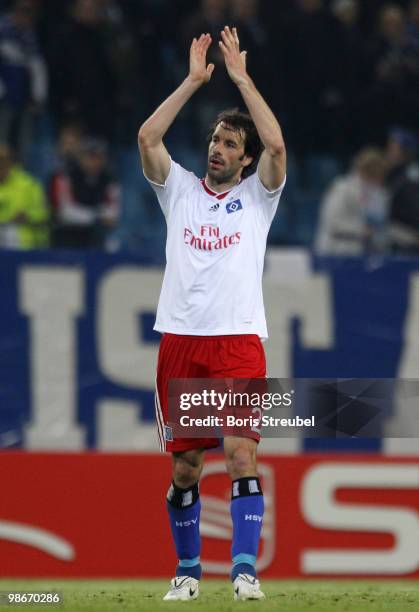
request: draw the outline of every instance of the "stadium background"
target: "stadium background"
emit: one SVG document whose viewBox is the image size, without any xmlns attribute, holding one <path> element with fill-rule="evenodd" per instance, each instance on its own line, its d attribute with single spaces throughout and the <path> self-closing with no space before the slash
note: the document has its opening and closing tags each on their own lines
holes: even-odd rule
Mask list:
<svg viewBox="0 0 419 612">
<path fill-rule="evenodd" d="M 271 340 L 266 344 L 270 376 L 416 378 L 419 353 L 419 260 L 412 256 L 394 257 L 391 252 L 371 253 L 359 258 L 319 258 L 311 251 L 322 194 L 339 172 L 346 171 L 355 152 L 366 145 L 384 146 L 390 129 L 399 125 L 413 133 L 418 129 L 419 72 L 402 79 L 378 79 L 376 68 L 387 48 L 379 31 L 380 10 L 386 3 L 372 0 L 359 3 L 359 19 L 346 37 L 330 3 L 318 1 L 196 1 L 77 1 L 78 18 L 70 17 L 71 2 L 38 1 L 35 26 L 49 82 L 43 101 L 21 106 L 28 128 L 19 144 L 20 162 L 50 192 L 51 175 L 56 171 L 61 128 L 75 122 L 85 135 L 107 141 L 114 174 L 122 188 L 122 213 L 107 242 L 108 252 L 61 249 L 56 237 L 57 219 L 50 205 L 50 249 L 0 251 L 0 455 L 2 494 L 0 509 L 0 573 L 7 577 L 168 577 L 175 564 L 165 517 L 164 498 L 170 474 L 169 459 L 158 455 L 153 419 L 153 389 L 158 336 L 152 329 L 164 258 L 164 225 L 162 215 L 139 170 L 136 137 L 138 125 L 185 75 L 187 51 L 192 32 L 218 31 L 227 18 L 237 24 L 249 56 L 249 70 L 281 121 L 289 150 L 288 180 L 283 202 L 270 235 L 264 287 Z M 419 577 L 419 441 L 406 435 L 418 421 L 414 414 L 400 412 L 396 401 L 390 407 L 385 430 L 381 439 L 267 440 L 261 444 L 261 471 L 267 496 L 267 514 L 259 563 L 264 577 L 373 576 Z M 219 65 L 210 86 L 186 107 L 166 139 L 173 158 L 200 174 L 205 167 L 205 136 L 208 123 L 219 109 L 240 103 Z M 221 576 L 228 573 L 230 526 L 228 511 L 229 486 L 218 455 L 210 454 L 203 484 L 203 525 L 205 570 Z M 87 90 L 71 89 L 71 83 L 93 83 Z M 398 2 L 406 10 L 418 3 Z M 139 547 L 148 551 L 147 558 L 138 554 Z M 11 3 L 1 2 L 5 12 Z"/>
</svg>

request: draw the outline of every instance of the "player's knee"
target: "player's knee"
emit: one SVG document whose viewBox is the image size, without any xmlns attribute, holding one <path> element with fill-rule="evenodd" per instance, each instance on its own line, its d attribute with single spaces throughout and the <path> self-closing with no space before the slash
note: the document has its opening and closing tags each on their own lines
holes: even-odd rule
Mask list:
<svg viewBox="0 0 419 612">
<path fill-rule="evenodd" d="M 189 455 L 175 454 L 173 456 L 173 480 L 178 487 L 187 488 L 198 482 L 202 471 L 202 456 L 190 454 Z"/>
<path fill-rule="evenodd" d="M 187 488 L 191 486 L 197 482 L 199 478 L 196 468 L 192 468 L 191 466 L 180 465 L 182 466 L 176 466 L 173 471 L 173 480 L 178 487 L 183 488 Z"/>
<path fill-rule="evenodd" d="M 256 472 L 256 456 L 254 450 L 244 447 L 238 447 L 231 451 L 227 456 L 227 469 L 229 474 L 232 479 L 235 479 L 247 476 L 253 476 Z"/>
</svg>

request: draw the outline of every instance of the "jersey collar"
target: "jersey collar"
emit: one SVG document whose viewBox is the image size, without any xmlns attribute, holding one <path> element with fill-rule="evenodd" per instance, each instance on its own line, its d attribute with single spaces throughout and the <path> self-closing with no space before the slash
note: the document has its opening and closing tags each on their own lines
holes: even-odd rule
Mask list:
<svg viewBox="0 0 419 612">
<path fill-rule="evenodd" d="M 231 189 L 225 192 L 221 193 L 217 193 L 210 189 L 206 183 L 205 178 L 201 178 L 203 179 L 200 179 L 201 184 L 204 189 L 209 195 L 214 196 L 217 198 L 215 199 L 221 200 L 225 198 L 231 191 L 234 187 Z M 242 180 L 242 178 L 240 178 L 239 182 L 236 184 L 240 184 Z"/>
</svg>

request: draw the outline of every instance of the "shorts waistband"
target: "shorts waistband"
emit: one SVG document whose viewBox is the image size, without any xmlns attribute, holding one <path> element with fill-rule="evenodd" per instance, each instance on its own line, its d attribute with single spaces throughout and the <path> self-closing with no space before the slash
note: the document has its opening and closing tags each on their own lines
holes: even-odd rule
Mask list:
<svg viewBox="0 0 419 612">
<path fill-rule="evenodd" d="M 173 338 L 195 340 L 221 340 L 247 338 L 255 338 L 259 339 L 259 336 L 256 334 L 238 334 L 216 335 L 205 336 L 199 335 L 185 335 L 175 334 L 167 332 L 163 332 L 163 337 L 168 337 Z"/>
</svg>

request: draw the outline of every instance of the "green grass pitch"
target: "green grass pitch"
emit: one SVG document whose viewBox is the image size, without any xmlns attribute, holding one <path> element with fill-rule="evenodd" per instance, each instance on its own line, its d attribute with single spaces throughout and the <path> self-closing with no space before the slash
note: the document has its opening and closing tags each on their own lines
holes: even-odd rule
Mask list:
<svg viewBox="0 0 419 612">
<path fill-rule="evenodd" d="M 59 591 L 63 596 L 64 602 L 61 606 L 49 605 L 28 605 L 12 606 L 17 610 L 58 610 L 68 612 L 90 611 L 95 612 L 153 612 L 163 610 L 173 612 L 188 609 L 205 612 L 224 612 L 240 609 L 249 609 L 261 611 L 302 612 L 419 612 L 419 582 L 407 581 L 282 581 L 262 580 L 262 588 L 268 598 L 264 602 L 232 602 L 232 586 L 228 581 L 206 579 L 201 581 L 201 593 L 198 600 L 190 602 L 162 602 L 161 600 L 168 588 L 169 581 L 156 580 L 120 581 L 106 580 L 100 581 L 78 580 L 0 580 L 0 591 L 36 592 Z"/>
</svg>

